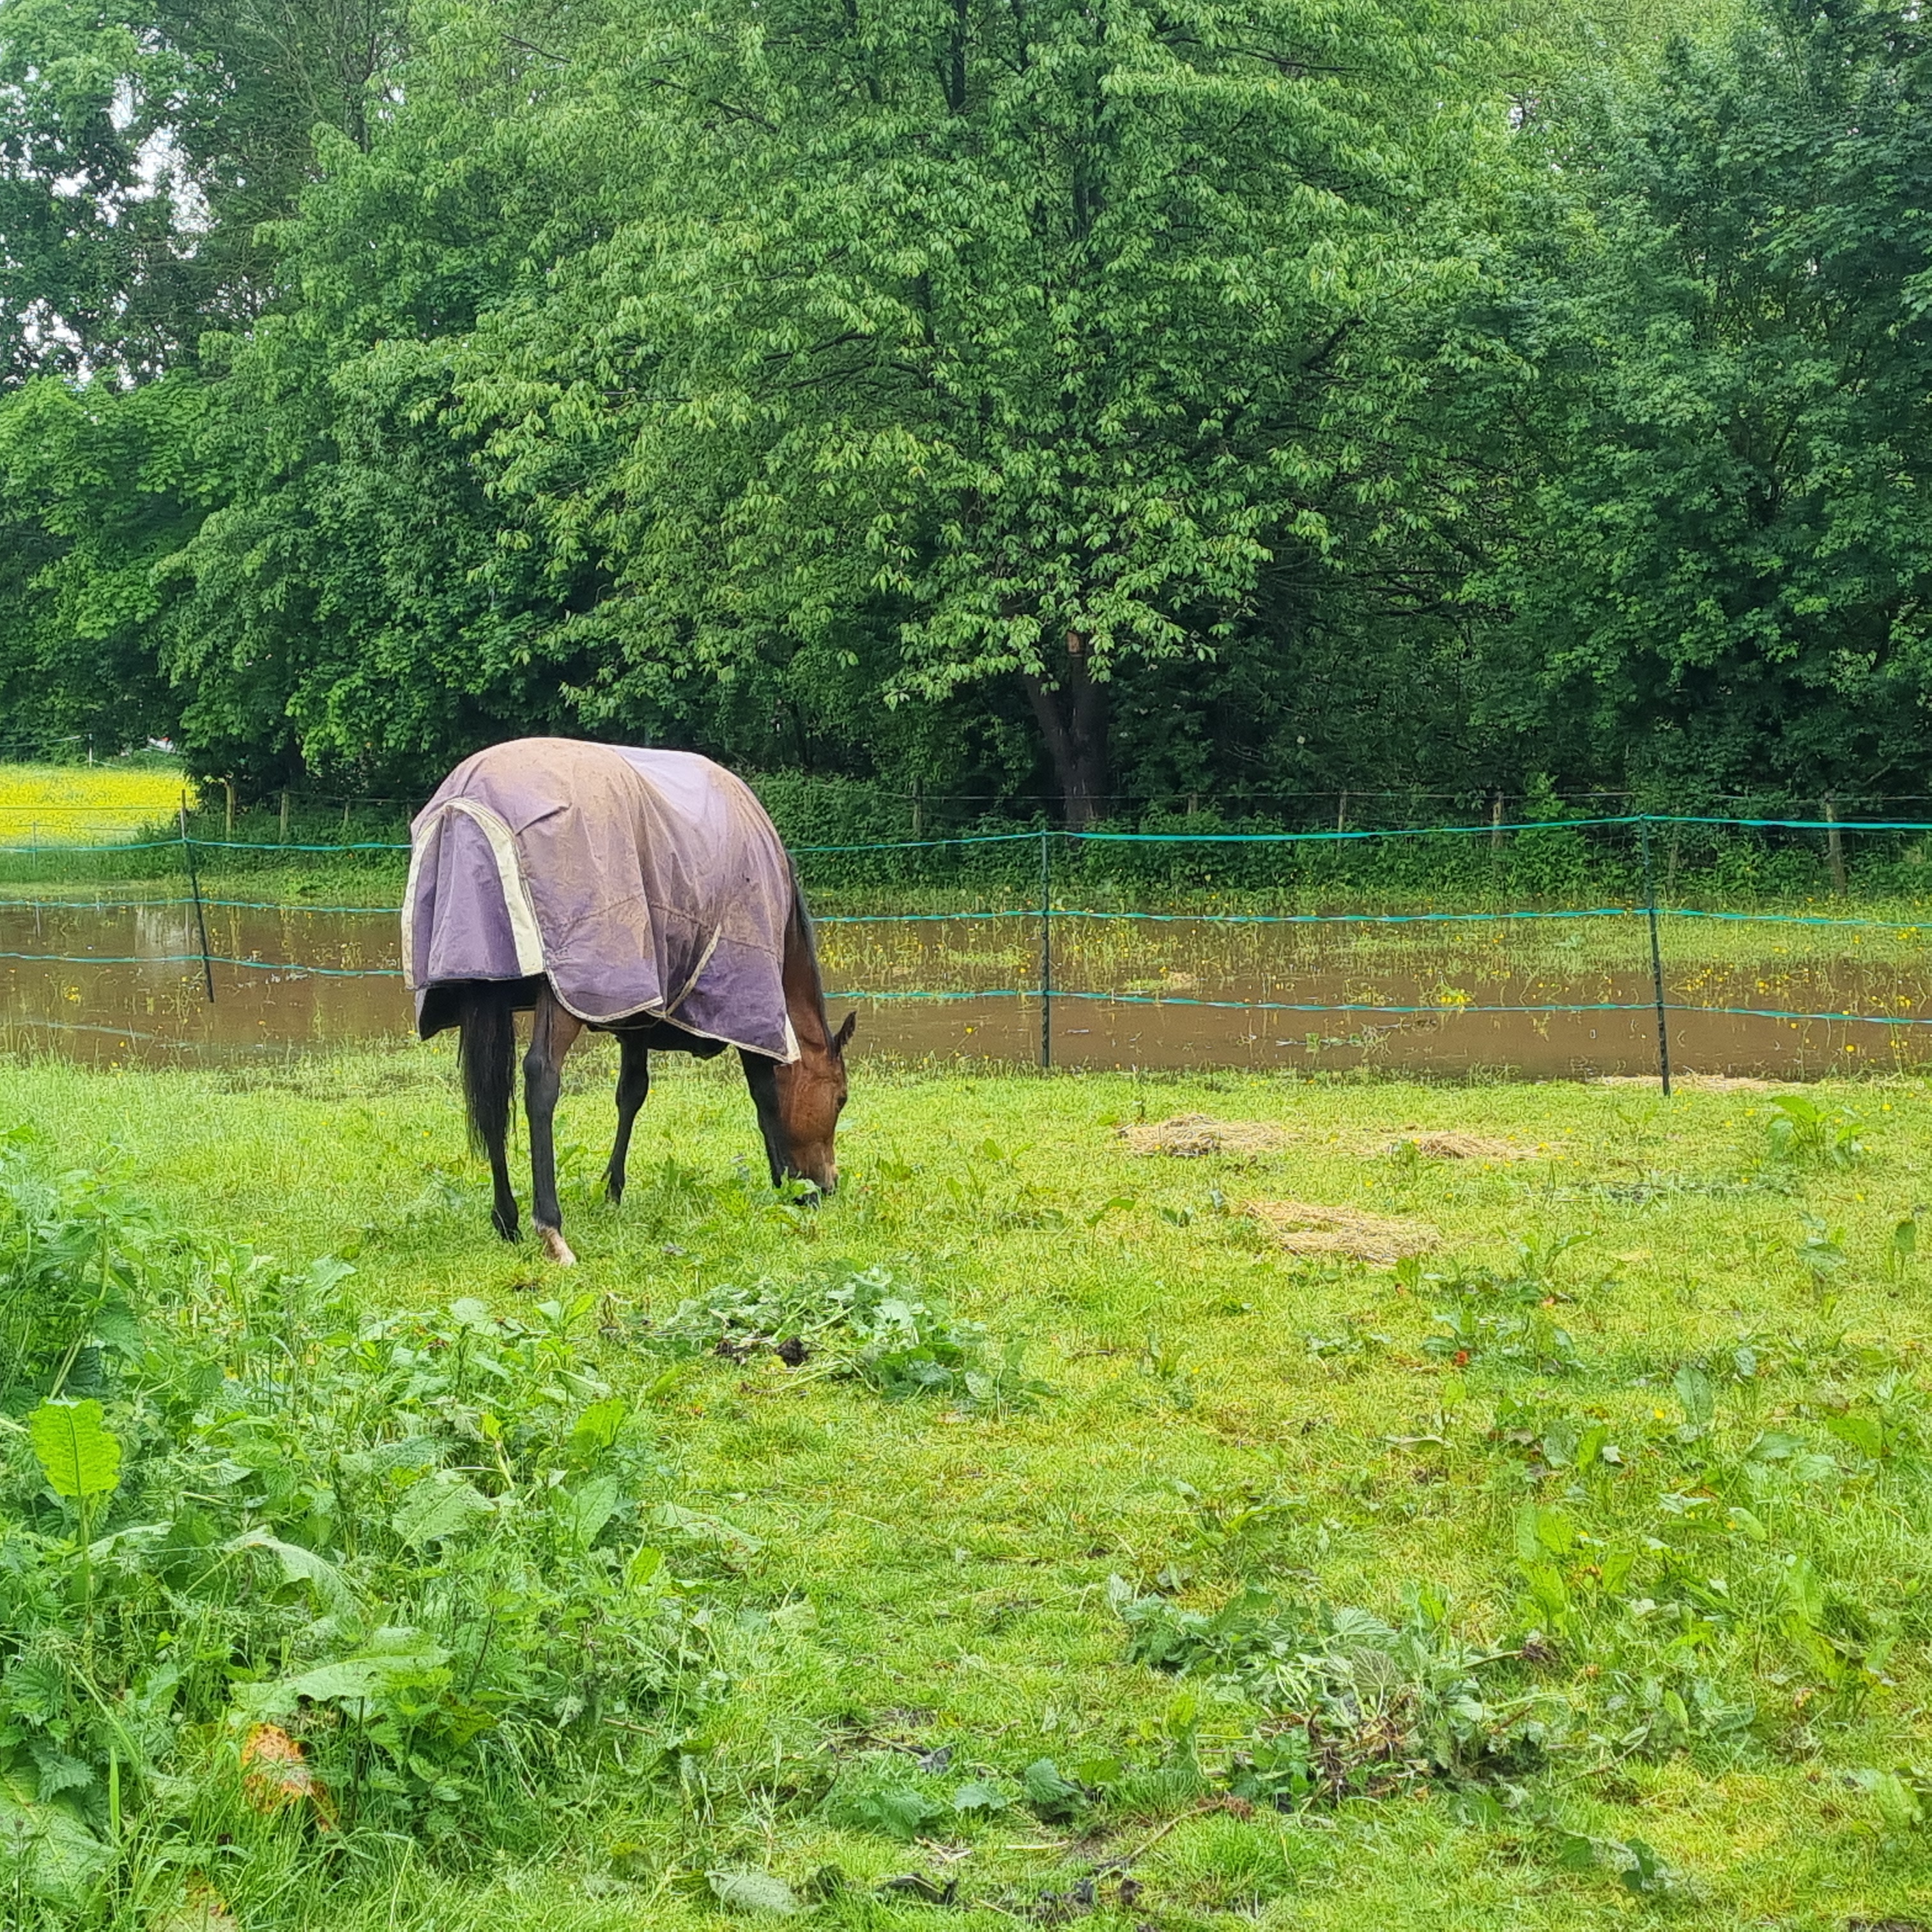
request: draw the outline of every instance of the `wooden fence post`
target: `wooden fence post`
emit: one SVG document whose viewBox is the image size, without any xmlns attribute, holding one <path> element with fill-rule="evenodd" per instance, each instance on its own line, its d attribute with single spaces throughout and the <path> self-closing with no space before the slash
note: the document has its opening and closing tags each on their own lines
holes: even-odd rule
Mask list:
<svg viewBox="0 0 1932 1932">
<path fill-rule="evenodd" d="M 1847 896 L 1847 880 L 1841 832 L 1838 826 L 1835 794 L 1828 794 L 1823 802 L 1823 809 L 1828 826 L 1826 842 L 1828 863 L 1834 895 L 1841 899 Z"/>
</svg>

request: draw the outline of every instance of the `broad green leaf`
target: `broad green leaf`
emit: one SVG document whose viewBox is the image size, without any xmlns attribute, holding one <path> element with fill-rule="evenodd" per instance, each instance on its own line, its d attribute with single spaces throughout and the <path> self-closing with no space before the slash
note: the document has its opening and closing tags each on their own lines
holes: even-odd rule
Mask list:
<svg viewBox="0 0 1932 1932">
<path fill-rule="evenodd" d="M 889 1836 L 908 1842 L 919 1835 L 934 1820 L 943 1814 L 943 1808 L 925 1793 L 910 1785 L 888 1785 L 865 1793 L 853 1802 L 853 1813 L 864 1825 Z"/>
<path fill-rule="evenodd" d="M 1828 1432 L 1870 1460 L 1878 1460 L 1884 1453 L 1885 1442 L 1883 1426 L 1876 1418 L 1866 1414 L 1847 1414 L 1827 1416 L 1825 1424 Z"/>
<path fill-rule="evenodd" d="M 406 1547 L 418 1547 L 460 1534 L 493 1513 L 492 1504 L 465 1479 L 432 1474 L 417 1480 L 405 1494 L 391 1517 L 391 1526 Z"/>
<path fill-rule="evenodd" d="M 654 1526 L 680 1531 L 694 1539 L 722 1546 L 741 1560 L 756 1553 L 763 1546 L 760 1540 L 719 1517 L 667 1502 L 651 1511 L 650 1520 Z"/>
<path fill-rule="evenodd" d="M 1714 1414 L 1715 1390 L 1709 1376 L 1696 1364 L 1685 1364 L 1679 1367 L 1672 1377 L 1672 1388 L 1684 1411 L 1688 1424 L 1700 1428 L 1709 1425 Z"/>
<path fill-rule="evenodd" d="M 1552 1556 L 1566 1555 L 1575 1545 L 1577 1532 L 1574 1520 L 1563 1511 L 1552 1508 L 1538 1508 L 1535 1514 L 1534 1532 L 1538 1543 Z"/>
<path fill-rule="evenodd" d="M 562 1497 L 556 1507 L 574 1541 L 580 1548 L 587 1550 L 624 1500 L 622 1486 L 619 1478 L 609 1474 L 588 1478 Z"/>
<path fill-rule="evenodd" d="M 1899 1834 L 1914 1830 L 1924 1822 L 1924 1807 L 1918 1790 L 1897 1772 L 1888 1772 L 1869 1774 L 1862 1780 L 1873 1796 L 1882 1821 L 1888 1829 Z"/>
<path fill-rule="evenodd" d="M 84 1790 L 95 1782 L 95 1773 L 92 1766 L 65 1753 L 44 1736 L 30 1738 L 27 1748 L 35 1767 L 38 1797 L 43 1802 L 50 1801 L 66 1790 Z"/>
<path fill-rule="evenodd" d="M 257 1548 L 275 1556 L 289 1580 L 308 1582 L 332 1613 L 340 1614 L 352 1611 L 356 1605 L 354 1592 L 339 1569 L 319 1555 L 302 1546 L 280 1541 L 263 1531 L 256 1529 L 235 1539 L 226 1546 L 231 1552 Z"/>
<path fill-rule="evenodd" d="M 1006 1808 L 1012 1801 L 995 1787 L 983 1781 L 974 1780 L 963 1784 L 953 1792 L 952 1802 L 956 1810 L 962 1813 L 980 1811 L 994 1813 Z"/>
<path fill-rule="evenodd" d="M 1042 1757 L 1029 1763 L 1020 1774 L 1029 1802 L 1045 1816 L 1060 1815 L 1080 1805 L 1084 1796 L 1079 1786 L 1066 1778 L 1052 1759 Z"/>
<path fill-rule="evenodd" d="M 1814 1629 L 1823 1624 L 1827 1606 L 1824 1584 L 1808 1557 L 1800 1556 L 1792 1558 L 1788 1563 L 1784 1592 L 1785 1603 L 1791 1614 Z"/>
<path fill-rule="evenodd" d="M 628 1414 L 628 1405 L 622 1397 L 613 1396 L 590 1405 L 578 1418 L 568 1438 L 568 1453 L 572 1462 L 581 1465 L 592 1462 L 614 1444 Z"/>
<path fill-rule="evenodd" d="M 411 1630 L 380 1632 L 364 1650 L 272 1684 L 247 1687 L 236 1695 L 238 1706 L 262 1716 L 292 1711 L 300 1701 L 322 1702 L 361 1701 L 380 1695 L 398 1680 L 415 1680 L 446 1666 L 450 1652 Z"/>
<path fill-rule="evenodd" d="M 738 1912 L 791 1916 L 800 1911 L 799 1902 L 789 1886 L 772 1874 L 754 1868 L 739 1868 L 708 1873 L 707 1881 L 718 1900 L 728 1909 Z"/>
<path fill-rule="evenodd" d="M 1562 1868 L 1572 1871 L 1584 1871 L 1593 1868 L 1598 1861 L 1596 1844 L 1588 1837 L 1559 1828 L 1557 1841 L 1557 1862 Z"/>
<path fill-rule="evenodd" d="M 122 1449 L 118 1440 L 104 1426 L 100 1403 L 90 1400 L 44 1402 L 29 1418 L 30 1438 L 35 1456 L 50 1486 L 64 1500 L 82 1502 L 110 1493 L 118 1486 Z"/>
<path fill-rule="evenodd" d="M 43 1804 L 26 1799 L 8 1786 L 0 1786 L 0 1845 L 9 1848 L 9 1862 L 17 1876 L 9 1880 L 10 1892 L 15 1883 L 28 1896 L 67 1907 L 76 1906 L 110 1861 L 109 1848 L 62 1803 Z"/>
</svg>

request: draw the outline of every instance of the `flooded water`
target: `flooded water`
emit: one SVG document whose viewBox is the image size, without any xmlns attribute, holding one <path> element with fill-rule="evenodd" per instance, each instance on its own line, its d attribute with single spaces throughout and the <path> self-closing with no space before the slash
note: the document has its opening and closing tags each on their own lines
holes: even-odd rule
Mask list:
<svg viewBox="0 0 1932 1932">
<path fill-rule="evenodd" d="M 1656 1018 L 1648 972 L 1547 964 L 1510 970 L 1501 946 L 1480 955 L 1311 944 L 1302 930 L 1268 929 L 1216 949 L 1176 928 L 1134 925 L 1055 937 L 1057 993 L 1050 1012 L 1053 1064 L 1068 1066 L 1353 1068 L 1529 1078 L 1654 1072 Z M 410 1038 L 410 1005 L 398 974 L 394 914 L 215 904 L 208 910 L 208 974 L 192 908 L 174 904 L 108 907 L 44 902 L 0 905 L 0 1048 L 35 1047 L 98 1063 L 217 1063 L 276 1057 L 349 1042 Z M 1895 962 L 1750 958 L 1675 965 L 1666 975 L 1671 1059 L 1680 1070 L 1794 1077 L 1932 1061 L 1932 1025 L 1715 1012 L 1724 1006 L 1932 1022 L 1932 976 Z M 828 982 L 861 1013 L 856 1052 L 1036 1061 L 1042 1034 L 1034 925 L 1017 920 L 888 927 L 827 923 L 821 931 Z M 1265 1002 L 1246 1011 L 1216 1002 Z"/>
</svg>

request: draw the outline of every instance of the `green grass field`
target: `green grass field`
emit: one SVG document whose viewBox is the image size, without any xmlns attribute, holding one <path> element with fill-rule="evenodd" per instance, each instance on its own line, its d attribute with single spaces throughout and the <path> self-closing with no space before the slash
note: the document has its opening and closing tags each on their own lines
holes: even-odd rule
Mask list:
<svg viewBox="0 0 1932 1932">
<path fill-rule="evenodd" d="M 69 1578 L 66 1616 L 34 1642 L 80 1681 L 69 1733 L 22 1702 L 26 1558 L 0 1557 L 0 1916 L 21 1925 L 581 1928 L 692 1924 L 784 1906 L 826 1925 L 1408 1928 L 1907 1924 L 1932 1897 L 1932 1453 L 1927 1270 L 1913 1245 L 1932 1150 L 1924 1082 L 1813 1088 L 1793 1118 L 1762 1093 L 1177 1079 L 866 1070 L 848 1114 L 842 1194 L 816 1212 L 763 1186 L 748 1103 L 733 1076 L 670 1062 L 645 1114 L 620 1210 L 590 1198 L 609 1126 L 606 1064 L 578 1063 L 562 1114 L 572 1274 L 494 1239 L 441 1053 L 308 1061 L 276 1073 L 98 1074 L 43 1061 L 0 1071 L 0 1124 L 18 1123 L 4 1256 L 20 1293 L 26 1177 L 92 1171 L 156 1210 L 136 1270 L 147 1338 L 98 1388 L 126 1456 L 118 1490 L 94 1505 L 86 1592 L 70 1579 L 81 1502 L 56 1503 L 3 1420 L 0 1533 Z M 1427 1225 L 1440 1245 L 1394 1266 L 1286 1254 L 1244 1207 L 1282 1197 Z M 1136 1155 L 1117 1130 L 1188 1111 L 1285 1130 L 1275 1151 L 1188 1160 Z M 190 1522 L 208 1548 L 299 1548 L 346 1576 L 232 1557 L 214 1602 L 166 1566 Z M 265 1809 L 244 1717 L 277 1712 L 318 1786 Z M 98 1713 L 154 1706 L 153 1659 L 181 1659 L 176 1717 L 122 1746 Z M 446 1660 L 410 1676 L 385 1663 L 377 1622 L 427 1631 Z M 58 1812 L 88 1836 L 62 1880 L 22 1824 Z M 1515 1143 L 1528 1158 L 1434 1158 L 1411 1143 L 1430 1130 Z M 98 1214 L 87 1183 L 68 1181 L 69 1219 Z M 350 1652 L 358 1678 L 299 1676 Z M 757 1336 L 806 1342 L 790 1366 Z"/>
</svg>

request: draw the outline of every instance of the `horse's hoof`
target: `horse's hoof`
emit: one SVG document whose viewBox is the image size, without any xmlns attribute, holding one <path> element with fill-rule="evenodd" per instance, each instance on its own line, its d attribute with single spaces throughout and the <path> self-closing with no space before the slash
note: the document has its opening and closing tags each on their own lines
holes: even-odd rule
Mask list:
<svg viewBox="0 0 1932 1932">
<path fill-rule="evenodd" d="M 544 1227 L 538 1231 L 542 1244 L 549 1258 L 559 1266 L 568 1267 L 575 1265 L 576 1258 L 559 1230 Z"/>
</svg>

